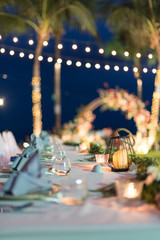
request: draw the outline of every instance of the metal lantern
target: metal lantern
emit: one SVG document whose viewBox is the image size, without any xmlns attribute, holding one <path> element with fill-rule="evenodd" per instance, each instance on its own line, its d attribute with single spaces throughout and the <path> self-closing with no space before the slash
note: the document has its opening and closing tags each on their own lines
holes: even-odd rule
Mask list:
<svg viewBox="0 0 160 240">
<path fill-rule="evenodd" d="M 108 164 L 111 169 L 116 172 L 124 171 L 128 171 L 132 158 L 135 154 L 133 147 L 135 143 L 135 140 L 131 132 L 128 130 L 124 128 L 120 128 L 116 130 L 114 136 L 111 137 L 108 143 L 107 150 L 108 155 L 109 153 L 109 159 Z M 127 133 L 127 135 L 125 136 L 120 136 L 118 132 L 123 131 Z"/>
</svg>

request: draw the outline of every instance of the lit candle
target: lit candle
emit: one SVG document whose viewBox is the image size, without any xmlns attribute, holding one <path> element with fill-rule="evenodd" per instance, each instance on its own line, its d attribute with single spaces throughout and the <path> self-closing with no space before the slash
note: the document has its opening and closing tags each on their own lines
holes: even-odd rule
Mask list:
<svg viewBox="0 0 160 240">
<path fill-rule="evenodd" d="M 122 149 L 118 151 L 113 154 L 113 164 L 115 169 L 124 169 L 128 168 L 128 160 L 127 151 L 126 149 Z"/>
<path fill-rule="evenodd" d="M 126 188 L 124 192 L 124 197 L 126 198 L 133 199 L 139 197 L 139 194 L 137 190 L 134 185 L 134 183 L 129 183 Z"/>
<path fill-rule="evenodd" d="M 95 156 L 97 164 L 103 165 L 103 164 L 107 163 L 109 156 L 109 154 L 96 154 Z"/>
</svg>

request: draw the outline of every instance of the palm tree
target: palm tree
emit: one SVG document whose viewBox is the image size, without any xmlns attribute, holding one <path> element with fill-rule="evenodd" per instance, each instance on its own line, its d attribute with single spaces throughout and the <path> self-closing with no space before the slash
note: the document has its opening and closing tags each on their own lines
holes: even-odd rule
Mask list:
<svg viewBox="0 0 160 240">
<path fill-rule="evenodd" d="M 96 31 L 95 30 L 93 19 L 89 9 L 84 6 L 80 1 L 68 0 L 27 0 L 23 1 L 19 0 L 9 0 L 10 7 L 5 9 L 3 8 L 0 9 L 0 14 L 1 18 L 6 19 L 10 19 L 17 22 L 24 27 L 28 26 L 32 28 L 36 33 L 37 39 L 37 43 L 35 51 L 34 61 L 33 65 L 32 86 L 32 99 L 33 105 L 32 109 L 33 119 L 33 132 L 38 137 L 42 129 L 42 124 L 41 101 L 41 84 L 40 63 L 38 59 L 42 52 L 43 48 L 43 42 L 50 39 L 54 34 L 54 29 L 58 29 L 56 25 L 63 13 L 67 14 L 68 13 L 72 15 L 77 22 L 84 25 L 85 29 L 95 35 Z M 58 91 L 56 91 L 57 99 L 60 99 L 58 95 Z"/>
<path fill-rule="evenodd" d="M 156 55 L 158 64 L 157 65 L 157 71 L 155 81 L 155 90 L 153 94 L 152 106 L 151 111 L 151 119 L 149 129 L 149 134 L 150 146 L 154 142 L 159 119 L 160 93 L 159 95 L 160 83 L 160 17 L 159 19 L 160 1 L 158 0 L 125 0 L 121 1 L 114 1 L 114 5 L 111 1 L 107 1 L 107 3 L 103 3 L 103 10 L 104 8 L 104 4 L 107 14 L 107 22 L 111 25 L 114 32 L 116 32 L 120 29 L 125 29 L 130 35 L 134 41 L 136 48 L 139 47 L 146 52 L 150 49 L 154 50 Z"/>
</svg>

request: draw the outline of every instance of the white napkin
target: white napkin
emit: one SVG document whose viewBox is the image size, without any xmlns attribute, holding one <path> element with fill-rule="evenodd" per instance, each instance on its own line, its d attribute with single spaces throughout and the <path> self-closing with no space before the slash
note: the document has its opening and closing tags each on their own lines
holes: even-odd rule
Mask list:
<svg viewBox="0 0 160 240">
<path fill-rule="evenodd" d="M 17 173 L 13 173 L 5 184 L 1 192 L 2 195 L 8 194 L 17 196 L 20 195 L 24 195 L 26 194 L 39 192 L 44 190 L 51 189 L 51 186 L 52 184 L 43 180 L 39 177 L 40 178 L 37 178 L 33 176 L 28 174 L 28 172 L 21 172 Z"/>
<path fill-rule="evenodd" d="M 39 152 L 38 150 L 34 150 L 34 154 L 27 160 L 21 168 L 21 171 L 16 173 L 15 172 L 13 173 L 5 184 L 1 192 L 1 194 L 23 195 L 26 194 L 35 192 L 46 189 L 50 189 L 51 187 L 51 183 L 49 182 L 44 182 L 41 177 L 41 166 Z"/>
<path fill-rule="evenodd" d="M 16 158 L 11 167 L 11 170 L 18 171 L 22 170 L 21 169 L 25 164 L 31 157 L 35 152 L 37 150 L 32 146 L 30 146 L 26 148 L 21 155 Z"/>
<path fill-rule="evenodd" d="M 12 132 L 10 131 L 3 131 L 2 134 L 3 138 L 6 143 L 8 147 L 10 157 L 13 156 L 15 156 L 17 154 L 21 154 L 22 151 L 21 150 L 18 146 L 14 136 Z"/>
</svg>

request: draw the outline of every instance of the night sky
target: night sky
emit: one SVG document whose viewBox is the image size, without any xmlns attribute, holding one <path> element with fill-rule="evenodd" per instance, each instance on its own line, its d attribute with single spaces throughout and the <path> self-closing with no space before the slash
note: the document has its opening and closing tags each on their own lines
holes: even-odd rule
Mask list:
<svg viewBox="0 0 160 240">
<path fill-rule="evenodd" d="M 107 82 L 110 88 L 121 88 L 125 89 L 131 93 L 137 94 L 137 86 L 132 70 L 133 66 L 131 62 L 121 60 L 117 57 L 104 57 L 97 52 L 99 48 L 93 38 L 86 33 L 81 33 L 77 31 L 66 28 L 66 33 L 61 42 L 64 46 L 61 52 L 63 61 L 62 64 L 61 83 L 62 97 L 62 123 L 72 120 L 80 106 L 88 103 L 92 100 L 98 97 L 98 89 L 104 88 L 104 83 Z M 0 48 L 4 47 L 4 44 L 12 47 L 9 48 L 13 50 L 12 46 L 16 47 L 14 56 L 9 55 L 10 50 L 6 48 L 5 54 L 0 53 L 0 97 L 4 97 L 5 101 L 5 105 L 0 108 L 0 132 L 7 129 L 12 131 L 18 141 L 24 140 L 25 136 L 32 134 L 32 113 L 31 88 L 32 68 L 33 60 L 28 59 L 28 55 L 36 46 L 29 46 L 27 42 L 31 38 L 35 40 L 35 35 L 16 36 L 20 39 L 17 44 L 12 41 L 13 36 L 9 36 L 5 39 L 0 40 Z M 54 55 L 54 40 L 51 39 L 48 46 L 44 48 L 43 53 L 44 59 L 41 63 L 42 86 L 42 103 L 43 125 L 43 130 L 51 130 L 54 124 L 53 107 L 53 63 L 47 63 L 47 57 Z M 133 120 L 126 120 L 123 114 L 119 112 L 106 111 L 102 113 L 99 108 L 95 111 L 96 119 L 94 123 L 95 129 L 101 129 L 105 127 L 111 127 L 115 129 L 119 127 L 126 127 L 134 133 L 137 131 Z M 142 74 L 143 86 L 143 101 L 149 100 L 148 110 L 150 110 L 154 85 L 154 80 L 155 76 L 144 62 L 143 66 L 149 69 L 148 74 Z M 106 27 L 100 21 L 98 27 L 103 43 L 112 38 Z M 24 48 L 25 58 L 19 58 L 20 48 Z M 86 53 L 83 49 L 87 46 L 91 46 L 91 53 Z M 74 65 L 77 60 L 82 61 L 82 66 L 79 68 Z M 85 62 L 90 62 L 93 66 L 89 69 L 85 68 Z M 70 67 L 65 64 L 67 59 L 71 59 L 73 63 Z M 104 68 L 104 64 L 110 64 L 111 68 L 108 72 Z M 74 51 L 71 46 L 75 42 L 78 46 L 78 50 Z M 94 67 L 95 63 L 101 64 L 101 68 L 97 70 Z M 120 69 L 117 73 L 112 67 L 119 65 Z M 127 72 L 122 71 L 125 64 L 130 70 Z M 3 74 L 8 74 L 5 80 Z"/>
</svg>

